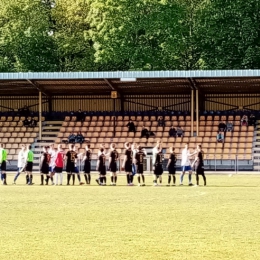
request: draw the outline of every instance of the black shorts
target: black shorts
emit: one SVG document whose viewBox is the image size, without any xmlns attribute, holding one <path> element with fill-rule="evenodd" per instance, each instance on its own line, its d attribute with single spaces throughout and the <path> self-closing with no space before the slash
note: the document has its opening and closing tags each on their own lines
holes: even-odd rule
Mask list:
<svg viewBox="0 0 260 260">
<path fill-rule="evenodd" d="M 27 162 L 25 170 L 28 172 L 32 172 L 33 166 L 33 162 Z"/>
<path fill-rule="evenodd" d="M 128 161 L 125 165 L 125 172 L 128 172 L 126 173 L 131 172 L 132 174 L 132 163 L 128 163 Z"/>
<path fill-rule="evenodd" d="M 154 174 L 158 176 L 158 175 L 162 175 L 163 174 L 163 170 L 162 165 L 158 165 L 156 166 L 155 167 Z"/>
<path fill-rule="evenodd" d="M 175 166 L 169 166 L 168 168 L 169 174 L 173 174 L 173 176 L 176 172 L 176 170 Z"/>
<path fill-rule="evenodd" d="M 54 172 L 57 173 L 62 173 L 63 169 L 64 168 L 55 166 L 54 168 Z"/>
<path fill-rule="evenodd" d="M 45 174 L 49 174 L 49 166 L 47 163 L 46 165 L 42 165 L 41 169 L 41 173 Z"/>
<path fill-rule="evenodd" d="M 85 173 L 89 174 L 91 170 L 91 162 L 89 161 L 85 161 L 84 168 L 84 173 Z"/>
<path fill-rule="evenodd" d="M 198 165 L 200 166 L 195 166 L 195 170 L 197 175 L 204 175 L 204 166 Z"/>
<path fill-rule="evenodd" d="M 73 162 L 69 163 L 67 163 L 66 168 L 66 172 L 69 173 L 75 173 L 75 163 Z"/>
<path fill-rule="evenodd" d="M 1 171 L 6 171 L 6 161 L 2 161 L 1 166 Z"/>
<path fill-rule="evenodd" d="M 136 167 L 137 165 L 137 174 L 143 174 L 143 164 L 139 164 L 139 166 L 137 163 Z"/>
<path fill-rule="evenodd" d="M 106 166 L 102 166 L 101 168 L 101 165 L 98 169 L 98 170 L 101 176 L 102 175 L 106 175 Z"/>
<path fill-rule="evenodd" d="M 111 162 L 110 164 L 110 168 L 109 166 L 111 172 L 113 172 L 113 173 L 118 171 L 117 164 L 116 162 Z"/>
</svg>

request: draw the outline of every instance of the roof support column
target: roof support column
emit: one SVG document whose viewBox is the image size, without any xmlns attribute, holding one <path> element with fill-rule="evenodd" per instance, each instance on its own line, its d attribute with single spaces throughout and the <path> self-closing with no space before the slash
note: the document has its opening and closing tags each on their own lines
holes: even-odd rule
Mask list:
<svg viewBox="0 0 260 260">
<path fill-rule="evenodd" d="M 42 138 L 42 93 L 43 92 L 39 91 L 39 140 L 43 139 Z"/>
<path fill-rule="evenodd" d="M 191 93 L 191 137 L 193 136 L 194 132 L 194 91 L 192 88 Z"/>
<path fill-rule="evenodd" d="M 199 136 L 199 92 L 197 88 L 196 91 L 196 136 Z"/>
</svg>

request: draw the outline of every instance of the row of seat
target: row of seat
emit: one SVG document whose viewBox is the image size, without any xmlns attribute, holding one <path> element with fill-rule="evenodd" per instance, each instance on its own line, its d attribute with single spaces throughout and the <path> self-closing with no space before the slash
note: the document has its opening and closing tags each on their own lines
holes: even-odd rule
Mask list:
<svg viewBox="0 0 260 260">
<path fill-rule="evenodd" d="M 190 115 L 184 116 L 182 115 L 178 116 L 174 115 L 160 116 L 144 116 L 138 115 L 140 116 L 136 116 L 132 115 L 134 116 L 85 116 L 85 121 L 107 121 L 111 120 L 115 117 L 118 120 L 122 120 L 127 121 L 131 120 L 136 121 L 156 121 L 161 117 L 165 120 L 177 121 L 178 120 L 183 121 L 187 121 L 191 120 L 191 116 Z M 217 115 L 213 116 L 211 115 L 207 115 L 209 116 L 200 116 L 200 121 L 235 121 L 233 120 L 238 121 L 242 120 L 240 115 L 231 115 L 227 116 L 223 115 L 221 116 Z M 65 116 L 65 121 L 77 121 L 77 116 Z"/>
<path fill-rule="evenodd" d="M 37 137 L 37 133 L 35 132 L 0 132 L 0 138 L 11 138 L 9 137 L 18 138 L 16 137 L 24 138 L 22 137 L 31 138 L 29 137 L 35 138 Z"/>
<path fill-rule="evenodd" d="M 7 144 L 8 143 L 18 143 L 29 144 L 34 142 L 34 138 L 26 138 L 28 137 L 21 138 L 19 137 L 15 138 L 9 137 L 11 138 L 3 138 L 1 139 L 1 143 Z"/>
<path fill-rule="evenodd" d="M 35 128 L 27 127 L 29 128 L 25 127 L 4 127 L 0 129 L 2 130 L 1 131 L 2 133 L 15 132 L 39 132 L 39 127 L 33 127 Z"/>
<path fill-rule="evenodd" d="M 11 122 L 21 122 L 26 119 L 25 118 L 24 116 L 19 117 L 21 116 L 13 116 L 15 117 L 9 116 L 1 116 L 0 119 L 0 123 L 6 122 L 4 123 Z M 37 122 L 39 118 L 40 117 L 35 116 L 33 117 Z M 45 117 L 42 117 L 42 121 L 45 121 Z"/>
</svg>

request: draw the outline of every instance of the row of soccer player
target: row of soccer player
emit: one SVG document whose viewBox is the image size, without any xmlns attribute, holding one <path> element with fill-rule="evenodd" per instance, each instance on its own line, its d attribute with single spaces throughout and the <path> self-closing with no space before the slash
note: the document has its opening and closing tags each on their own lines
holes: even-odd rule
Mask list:
<svg viewBox="0 0 260 260">
<path fill-rule="evenodd" d="M 71 144 L 69 146 L 69 151 L 65 154 L 60 144 L 56 152 L 53 145 L 44 147 L 40 163 L 41 181 L 41 185 L 48 184 L 50 179 L 54 185 L 62 184 L 63 180 L 63 176 L 62 172 L 66 160 L 67 185 L 70 185 L 70 181 L 72 178 L 72 184 L 75 185 L 75 176 L 76 174 L 80 185 L 85 184 L 81 180 L 80 173 L 77 166 L 77 160 L 81 154 L 77 154 L 75 145 Z M 145 149 L 135 144 L 125 143 L 125 152 L 122 170 L 126 171 L 127 185 L 133 185 L 133 179 L 135 174 L 137 173 L 138 185 L 141 186 L 145 185 L 145 178 L 143 174 L 143 165 L 146 154 Z M 115 144 L 111 144 L 110 148 L 110 152 L 106 153 L 105 150 L 104 145 L 101 145 L 98 155 L 97 170 L 99 173 L 99 178 L 96 180 L 99 185 L 106 185 L 106 175 L 107 171 L 106 160 L 108 156 L 109 158 L 108 168 L 111 173 L 111 185 L 116 185 L 117 181 L 117 164 L 119 157 Z M 199 175 L 202 175 L 204 181 L 204 185 L 206 185 L 206 178 L 204 173 L 203 156 L 203 152 L 200 145 L 198 145 L 194 153 L 190 154 L 187 143 L 182 152 L 182 173 L 180 177 L 180 185 L 182 185 L 185 172 L 189 172 L 189 185 L 192 185 L 191 179 L 192 175 L 192 167 L 195 165 L 197 186 L 199 183 Z M 33 155 L 30 146 L 22 146 L 22 148 L 18 155 L 18 170 L 14 180 L 14 185 L 21 172 L 26 171 L 26 183 L 31 185 L 33 177 L 32 173 Z M 162 165 L 164 157 L 162 151 L 162 146 L 159 140 L 153 150 L 153 156 L 154 186 L 158 185 L 158 178 L 160 183 L 162 182 L 163 165 Z M 87 144 L 86 146 L 82 161 L 84 164 L 84 175 L 86 184 L 90 184 L 91 180 L 91 161 L 92 153 Z M 173 146 L 172 148 L 171 146 L 167 166 L 169 172 L 168 181 L 168 185 L 170 185 L 172 179 L 174 186 L 176 181 L 175 173 L 176 171 L 176 157 Z M 3 159 L 1 166 L 3 184 L 6 184 L 6 173 L 3 173 L 5 161 Z M 190 157 L 196 155 L 195 159 L 191 165 Z M 53 178 L 55 174 L 55 183 Z"/>
</svg>

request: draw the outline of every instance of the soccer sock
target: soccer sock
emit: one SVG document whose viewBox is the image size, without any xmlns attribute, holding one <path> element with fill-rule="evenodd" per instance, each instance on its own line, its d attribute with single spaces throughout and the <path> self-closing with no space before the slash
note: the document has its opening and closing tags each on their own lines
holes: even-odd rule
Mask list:
<svg viewBox="0 0 260 260">
<path fill-rule="evenodd" d="M 72 174 L 72 183 L 74 186 L 75 182 L 75 174 Z"/>
<path fill-rule="evenodd" d="M 71 174 L 67 174 L 67 185 L 69 185 L 70 184 Z"/>
<path fill-rule="evenodd" d="M 46 178 L 46 185 L 48 185 L 48 183 L 50 178 L 51 177 L 47 175 Z"/>
<path fill-rule="evenodd" d="M 105 177 L 103 177 L 104 184 L 106 184 L 107 178 Z"/>
<path fill-rule="evenodd" d="M 129 177 L 130 183 L 133 183 L 133 175 L 130 175 Z"/>
<path fill-rule="evenodd" d="M 44 180 L 44 176 L 42 174 L 41 176 L 41 185 L 43 185 Z"/>
<path fill-rule="evenodd" d="M 204 186 L 206 186 L 206 176 L 204 174 L 202 175 L 204 182 Z"/>
<path fill-rule="evenodd" d="M 137 178 L 138 180 L 139 185 L 141 180 L 140 176 L 139 175 Z"/>
<path fill-rule="evenodd" d="M 175 184 L 176 180 L 176 176 L 174 174 L 173 176 L 173 184 Z"/>
<path fill-rule="evenodd" d="M 117 176 L 114 176 L 114 183 L 117 183 Z"/>
<path fill-rule="evenodd" d="M 192 181 L 192 176 L 193 175 L 189 174 L 188 179 L 189 179 L 189 183 L 193 182 Z"/>
<path fill-rule="evenodd" d="M 88 178 L 88 184 L 90 184 L 91 180 L 91 175 L 89 174 L 87 174 Z"/>
<path fill-rule="evenodd" d="M 33 176 L 31 173 L 30 178 L 30 184 L 32 184 Z"/>
<path fill-rule="evenodd" d="M 159 177 L 159 181 L 161 185 L 162 182 L 162 177 Z"/>
<path fill-rule="evenodd" d="M 80 174 L 77 174 L 78 181 L 81 182 L 81 179 Z"/>
<path fill-rule="evenodd" d="M 20 172 L 18 171 L 14 178 L 14 181 L 15 183 L 20 174 Z"/>
<path fill-rule="evenodd" d="M 142 175 L 142 180 L 144 184 L 145 182 L 145 177 L 146 176 Z"/>
<path fill-rule="evenodd" d="M 26 176 L 26 184 L 28 184 L 29 180 L 29 176 L 27 174 Z"/>
<path fill-rule="evenodd" d="M 53 177 L 50 177 L 50 178 L 53 184 Z"/>
<path fill-rule="evenodd" d="M 2 175 L 2 179 L 5 184 L 6 182 L 6 173 L 3 173 Z"/>
<path fill-rule="evenodd" d="M 104 178 L 103 177 L 99 177 L 99 183 L 102 184 L 103 184 Z"/>
<path fill-rule="evenodd" d="M 84 174 L 84 176 L 86 184 L 88 184 L 88 179 L 86 174 Z"/>
<path fill-rule="evenodd" d="M 114 183 L 114 178 L 115 177 L 111 176 L 111 183 Z"/>
<path fill-rule="evenodd" d="M 184 173 L 181 173 L 180 178 L 180 183 L 182 184 L 183 183 Z"/>
<path fill-rule="evenodd" d="M 199 177 L 197 173 L 196 176 L 196 184 L 199 185 Z"/>
<path fill-rule="evenodd" d="M 170 184 L 171 180 L 171 175 L 169 175 L 168 178 L 168 184 Z"/>
<path fill-rule="evenodd" d="M 127 184 L 129 184 L 130 183 L 129 174 L 126 175 L 127 180 Z"/>
<path fill-rule="evenodd" d="M 64 183 L 63 182 L 63 173 L 59 173 L 60 175 L 60 184 Z"/>
<path fill-rule="evenodd" d="M 58 185 L 58 173 L 55 173 L 55 184 Z"/>
</svg>

